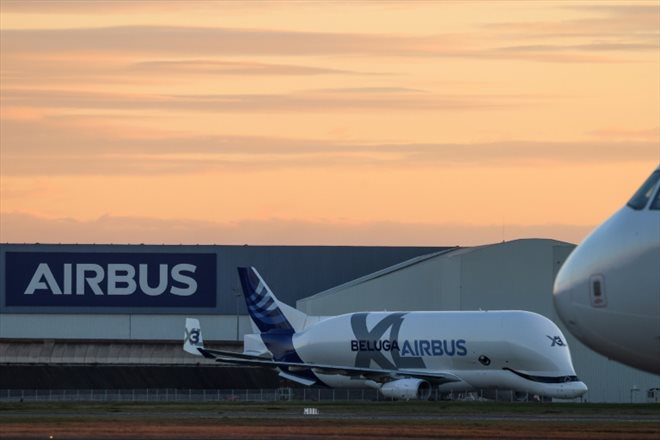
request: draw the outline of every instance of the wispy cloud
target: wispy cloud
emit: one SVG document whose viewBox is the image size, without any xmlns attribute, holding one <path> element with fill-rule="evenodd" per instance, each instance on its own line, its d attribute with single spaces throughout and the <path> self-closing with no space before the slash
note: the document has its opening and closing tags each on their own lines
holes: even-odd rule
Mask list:
<svg viewBox="0 0 660 440">
<path fill-rule="evenodd" d="M 558 52 L 575 51 L 598 52 L 616 52 L 621 51 L 625 52 L 636 51 L 658 51 L 660 48 L 660 42 L 653 44 L 612 43 L 596 43 L 586 44 L 564 45 L 526 45 L 503 47 L 497 48 L 498 51 L 509 52 Z"/>
<path fill-rule="evenodd" d="M 227 223 L 189 220 L 167 220 L 148 218 L 105 216 L 87 221 L 62 218 L 46 218 L 23 213 L 0 212 L 0 242 L 80 243 L 131 243 L 162 244 L 165 236 L 167 244 L 191 244 L 316 245 L 404 245 L 433 246 L 460 245 L 465 246 L 496 242 L 515 238 L 534 237 L 552 238 L 577 243 L 592 229 L 592 225 L 563 225 L 551 224 L 529 225 L 505 225 L 437 224 L 382 222 L 350 223 L 342 222 L 317 222 L 272 218 L 261 220 L 250 220 Z"/>
<path fill-rule="evenodd" d="M 263 29 L 238 29 L 228 28 L 165 26 L 131 26 L 96 28 L 5 30 L 0 31 L 0 50 L 6 54 L 40 55 L 47 54 L 93 54 L 147 56 L 223 57 L 238 56 L 278 56 L 301 57 L 318 55 L 423 58 L 512 59 L 524 61 L 559 62 L 618 62 L 626 60 L 610 57 L 588 56 L 579 52 L 618 52 L 624 50 L 655 50 L 658 41 L 634 33 L 627 34 L 628 27 L 623 29 L 624 35 L 604 42 L 588 41 L 582 44 L 568 45 L 547 45 L 511 46 L 501 45 L 508 39 L 520 40 L 520 34 L 509 35 L 512 29 L 527 33 L 527 41 L 545 37 L 538 27 L 530 27 L 529 23 L 513 24 L 508 27 L 494 26 L 495 35 L 476 32 L 459 34 L 407 35 L 298 32 Z M 539 27 L 549 29 L 549 34 L 559 26 L 563 33 L 584 28 L 579 21 L 568 27 L 564 24 L 550 23 Z M 566 51 L 578 52 L 571 56 L 561 53 Z M 215 66 L 226 71 L 227 66 Z M 188 71 L 195 66 L 187 65 Z"/>
<path fill-rule="evenodd" d="M 14 106 L 23 106 L 62 109 L 92 109 L 176 111 L 187 110 L 219 113 L 223 112 L 240 113 L 322 112 L 343 111 L 359 112 L 365 110 L 376 109 L 382 112 L 393 112 L 412 109 L 421 111 L 456 110 L 482 110 L 525 105 L 525 96 L 454 94 L 456 95 L 422 94 L 417 90 L 404 88 L 354 88 L 352 89 L 327 89 L 319 91 L 305 91 L 276 94 L 144 94 L 81 92 L 73 90 L 17 89 L 4 89 L 2 93 L 5 107 Z"/>
<path fill-rule="evenodd" d="M 660 5 L 577 5 L 564 4 L 561 8 L 574 13 L 581 13 L 582 17 L 560 20 L 505 22 L 490 23 L 482 26 L 485 32 L 492 32 L 492 41 L 500 44 L 483 53 L 483 56 L 505 57 L 511 56 L 518 60 L 522 59 L 550 62 L 569 62 L 616 63 L 632 61 L 634 53 L 653 52 L 657 53 L 660 49 Z M 508 41 L 523 42 L 526 44 L 501 44 Z M 569 41 L 571 43 L 557 44 L 561 41 Z M 553 44 L 548 44 L 546 40 L 552 40 Z"/>
<path fill-rule="evenodd" d="M 660 156 L 660 127 L 657 127 L 649 129 L 639 129 L 607 128 L 591 131 L 589 134 L 598 138 L 610 140 L 621 141 L 633 140 L 640 141 L 648 141 L 655 142 L 658 148 L 658 153 Z"/>
<path fill-rule="evenodd" d="M 658 25 L 660 18 L 660 5 L 575 5 L 565 4 L 559 7 L 568 11 L 584 13 L 584 16 L 561 20 L 513 21 L 496 22 L 482 25 L 484 29 L 497 31 L 496 38 L 529 39 L 559 39 L 570 38 L 601 39 L 605 38 L 617 41 L 625 40 L 630 41 L 642 41 L 655 40 L 660 32 Z"/>
<path fill-rule="evenodd" d="M 428 93 L 430 92 L 419 89 L 404 87 L 354 87 L 350 88 L 331 88 L 311 90 L 310 92 L 316 93 L 331 94 L 339 93 L 340 94 L 397 94 L 422 93 Z"/>
<path fill-rule="evenodd" d="M 87 15 L 103 14 L 122 15 L 133 13 L 155 14 L 168 12 L 182 15 L 193 10 L 205 14 L 224 12 L 236 12 L 261 13 L 265 10 L 278 10 L 288 7 L 290 2 L 278 0 L 266 0 L 257 2 L 236 0 L 214 1 L 156 1 L 152 0 L 118 1 L 113 0 L 103 1 L 50 0 L 44 1 L 2 0 L 2 10 L 7 13 L 20 14 Z"/>
<path fill-rule="evenodd" d="M 400 36 L 381 34 L 324 33 L 269 30 L 168 26 L 123 26 L 119 27 L 62 29 L 1 30 L 0 51 L 7 53 L 98 53 L 143 54 L 170 54 L 191 56 L 210 55 L 218 56 L 275 55 L 299 56 L 318 55 L 392 55 L 405 56 L 427 54 L 441 54 L 445 50 L 455 47 L 453 35 L 420 36 Z"/>
<path fill-rule="evenodd" d="M 505 141 L 486 143 L 416 143 L 404 144 L 346 143 L 323 140 L 246 136 L 198 136 L 166 131 L 131 132 L 113 129 L 101 132 L 93 127 L 60 118 L 41 120 L 3 120 L 0 126 L 2 133 L 2 162 L 0 166 L 3 175 L 158 174 L 184 174 L 215 171 L 232 172 L 271 169 L 331 167 L 420 167 L 456 165 L 467 166 L 508 166 L 512 164 L 613 163 L 633 161 L 655 161 L 659 153 L 657 140 L 650 138 L 642 139 L 631 137 L 614 141 L 562 142 Z"/>
<path fill-rule="evenodd" d="M 372 73 L 364 73 L 347 70 L 314 67 L 297 65 L 275 64 L 252 62 L 223 61 L 203 59 L 187 60 L 164 60 L 139 62 L 130 65 L 127 70 L 135 72 L 166 74 L 217 75 L 328 75 L 344 75 L 348 74 L 355 75 L 368 75 Z"/>
<path fill-rule="evenodd" d="M 215 59 L 201 59 L 153 60 L 136 62 L 108 57 L 89 62 L 73 62 L 67 57 L 59 57 L 46 54 L 42 56 L 24 57 L 17 55 L 3 54 L 3 62 L 0 66 L 0 79 L 4 95 L 11 92 L 12 87 L 17 86 L 24 88 L 29 85 L 36 87 L 57 87 L 63 89 L 80 87 L 81 84 L 141 85 L 146 86 L 153 84 L 155 79 L 175 78 L 180 81 L 205 79 L 210 80 L 221 77 L 229 79 L 250 77 L 270 79 L 280 77 L 346 76 L 365 77 L 383 76 L 388 74 L 380 72 L 363 72 L 346 69 L 325 68 L 310 65 L 273 63 L 250 61 L 234 61 Z"/>
</svg>

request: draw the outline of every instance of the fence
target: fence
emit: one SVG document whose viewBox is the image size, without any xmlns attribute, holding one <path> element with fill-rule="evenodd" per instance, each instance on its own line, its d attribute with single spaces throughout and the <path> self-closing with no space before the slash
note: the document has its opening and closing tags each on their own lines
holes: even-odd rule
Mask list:
<svg viewBox="0 0 660 440">
<path fill-rule="evenodd" d="M 16 390 L 0 390 L 0 402 L 31 401 L 37 402 L 58 401 L 136 402 L 211 402 L 230 401 L 257 402 L 262 401 L 266 402 L 296 400 L 309 401 L 384 400 L 377 390 L 367 389 L 317 389 L 303 388 L 297 389 L 283 388 L 281 389 L 243 389 L 239 390 L 215 389 L 110 389 L 40 390 L 36 389 Z"/>
<path fill-rule="evenodd" d="M 37 389 L 11 390 L 0 390 L 0 402 L 46 402 L 50 401 L 73 402 L 85 401 L 106 402 L 224 402 L 228 401 L 247 402 L 269 402 L 294 400 L 303 401 L 368 401 L 391 400 L 383 397 L 376 389 L 330 389 L 308 388 L 252 389 L 233 390 L 221 389 L 164 389 L 79 389 L 65 390 L 59 389 L 41 390 Z M 523 393 L 514 393 L 510 391 L 490 390 L 486 393 L 482 392 L 464 393 L 439 393 L 437 388 L 431 398 L 435 400 L 485 400 L 485 398 L 503 401 L 535 401 L 533 396 Z"/>
</svg>

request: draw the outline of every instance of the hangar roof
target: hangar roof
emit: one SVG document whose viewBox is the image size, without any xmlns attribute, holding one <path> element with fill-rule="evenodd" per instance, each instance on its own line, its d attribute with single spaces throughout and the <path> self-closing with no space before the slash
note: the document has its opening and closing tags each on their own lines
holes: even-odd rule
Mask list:
<svg viewBox="0 0 660 440">
<path fill-rule="evenodd" d="M 455 247 L 415 257 L 378 271 L 342 284 L 298 301 L 297 307 L 308 314 L 317 315 L 331 315 L 356 311 L 381 310 L 460 310 L 522 308 L 535 297 L 535 292 L 548 292 L 547 299 L 551 297 L 552 283 L 557 270 L 574 247 L 572 244 L 550 239 L 520 239 L 506 242 L 473 247 Z"/>
<path fill-rule="evenodd" d="M 304 301 L 317 299 L 326 296 L 354 287 L 408 268 L 437 257 L 451 253 L 454 254 L 461 250 L 465 251 L 472 248 L 453 247 L 455 248 L 452 248 L 415 257 L 394 265 L 339 285 L 303 299 Z"/>
</svg>

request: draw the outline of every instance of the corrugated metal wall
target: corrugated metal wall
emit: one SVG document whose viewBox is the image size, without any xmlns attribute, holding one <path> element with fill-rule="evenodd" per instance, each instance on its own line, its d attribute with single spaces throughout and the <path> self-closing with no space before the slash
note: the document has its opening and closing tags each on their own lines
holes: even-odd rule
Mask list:
<svg viewBox="0 0 660 440">
<path fill-rule="evenodd" d="M 168 343 L 143 341 L 137 342 L 109 341 L 87 341 L 21 340 L 0 340 L 0 364 L 28 364 L 32 363 L 51 364 L 66 364 L 71 365 L 82 364 L 135 365 L 201 364 L 216 365 L 214 361 L 197 356 L 193 356 L 183 351 L 181 342 Z M 206 347 L 216 349 L 242 351 L 240 344 L 227 345 L 207 342 Z"/>
<path fill-rule="evenodd" d="M 71 315 L 61 314 L 1 314 L 0 319 L 0 338 L 61 339 L 80 339 L 101 340 L 108 339 L 177 341 L 182 338 L 185 318 L 183 315 L 98 315 L 82 314 Z M 242 340 L 243 334 L 252 332 L 248 316 L 239 315 L 237 328 L 237 315 L 213 315 L 194 313 L 189 314 L 199 319 L 203 329 L 205 340 Z"/>
</svg>

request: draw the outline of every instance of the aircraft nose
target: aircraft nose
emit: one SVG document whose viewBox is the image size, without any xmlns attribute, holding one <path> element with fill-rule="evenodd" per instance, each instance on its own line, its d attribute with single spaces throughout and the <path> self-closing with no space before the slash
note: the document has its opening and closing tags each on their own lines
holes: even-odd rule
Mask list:
<svg viewBox="0 0 660 440">
<path fill-rule="evenodd" d="M 579 397 L 585 394 L 588 390 L 588 389 L 587 385 L 583 382 L 573 382 L 570 387 L 571 388 L 567 390 L 567 394 L 568 398 L 574 398 Z"/>
<path fill-rule="evenodd" d="M 559 271 L 556 277 L 553 290 L 553 299 L 556 311 L 563 322 L 576 337 L 581 338 L 580 326 L 586 325 L 585 320 L 597 313 L 607 308 L 607 295 L 605 283 L 606 274 L 609 281 L 619 265 L 613 255 L 615 250 L 625 249 L 625 236 L 621 220 L 625 212 L 620 212 L 611 217 L 607 222 L 594 230 L 569 256 Z"/>
<path fill-rule="evenodd" d="M 589 299 L 589 282 L 592 275 L 583 263 L 583 257 L 577 253 L 574 252 L 565 263 L 559 272 L 556 278 L 553 291 L 553 299 L 555 308 L 560 318 L 564 323 L 574 334 L 579 332 L 579 313 L 578 308 L 586 304 Z"/>
<path fill-rule="evenodd" d="M 569 321 L 573 321 L 571 311 L 572 303 L 572 296 L 575 289 L 562 286 L 559 289 L 556 285 L 553 294 L 554 305 L 557 312 L 559 316 L 567 325 Z"/>
</svg>

